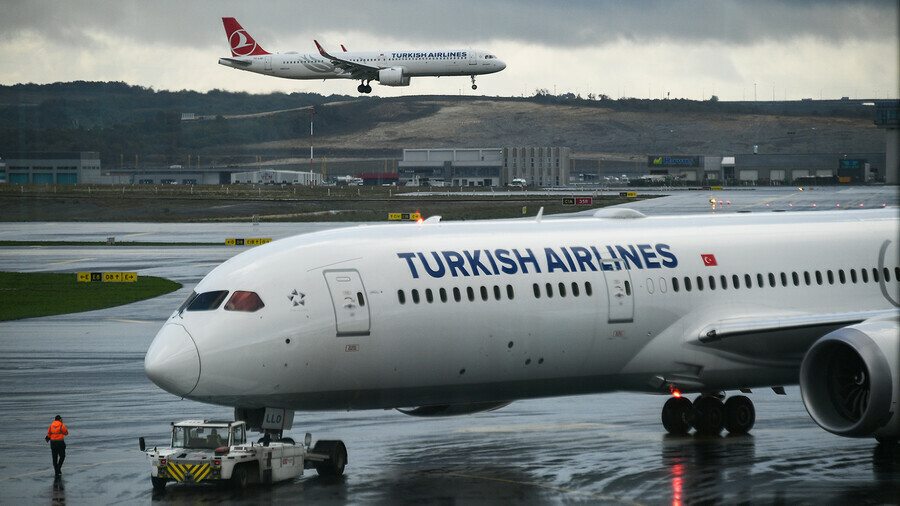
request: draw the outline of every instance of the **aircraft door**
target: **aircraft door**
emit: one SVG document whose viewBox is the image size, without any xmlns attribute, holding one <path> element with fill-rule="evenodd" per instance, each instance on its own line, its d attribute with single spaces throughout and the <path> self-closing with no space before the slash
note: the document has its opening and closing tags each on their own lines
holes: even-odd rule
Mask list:
<svg viewBox="0 0 900 506">
<path fill-rule="evenodd" d="M 264 57 L 264 68 L 267 72 L 272 70 L 272 58 L 269 54 Z"/>
<path fill-rule="evenodd" d="M 609 303 L 608 312 L 608 323 L 619 323 L 630 322 L 633 320 L 634 304 L 633 286 L 630 278 L 630 272 L 626 267 L 625 262 L 620 259 L 605 259 L 602 263 L 612 270 L 603 270 L 605 278 Z"/>
<path fill-rule="evenodd" d="M 370 327 L 369 311 L 365 290 L 358 271 L 352 270 L 341 270 L 339 271 L 325 271 L 324 275 L 332 298 L 336 321 L 336 333 L 337 337 L 369 335 Z"/>
<path fill-rule="evenodd" d="M 470 50 L 469 52 L 468 50 L 468 64 L 471 65 L 477 65 L 477 56 L 474 51 Z"/>
</svg>

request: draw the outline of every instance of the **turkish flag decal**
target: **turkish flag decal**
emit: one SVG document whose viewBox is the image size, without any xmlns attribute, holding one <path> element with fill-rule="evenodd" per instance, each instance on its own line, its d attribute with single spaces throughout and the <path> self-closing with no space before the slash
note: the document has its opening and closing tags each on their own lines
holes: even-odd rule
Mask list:
<svg viewBox="0 0 900 506">
<path fill-rule="evenodd" d="M 714 255 L 712 254 L 701 254 L 702 259 L 705 266 L 717 266 L 717 262 Z"/>
</svg>

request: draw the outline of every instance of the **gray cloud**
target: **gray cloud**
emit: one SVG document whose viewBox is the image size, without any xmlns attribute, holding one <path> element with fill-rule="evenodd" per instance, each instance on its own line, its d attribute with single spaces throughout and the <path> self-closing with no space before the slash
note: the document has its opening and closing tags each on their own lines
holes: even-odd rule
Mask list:
<svg viewBox="0 0 900 506">
<path fill-rule="evenodd" d="M 812 37 L 836 44 L 851 40 L 898 39 L 898 6 L 895 0 L 839 1 L 738 0 L 702 1 L 641 0 L 632 2 L 580 0 L 557 2 L 542 0 L 454 1 L 436 0 L 381 2 L 347 0 L 340 2 L 282 0 L 261 4 L 244 0 L 161 1 L 76 0 L 65 2 L 42 0 L 6 0 L 0 20 L 0 38 L 8 40 L 28 34 L 37 34 L 55 43 L 86 47 L 98 38 L 122 39 L 154 45 L 198 47 L 223 46 L 220 16 L 236 16 L 261 43 L 283 50 L 296 49 L 287 46 L 298 36 L 311 37 L 324 32 L 342 32 L 423 43 L 456 44 L 500 40 L 557 47 L 576 46 L 600 46 L 617 41 L 688 43 L 708 43 L 742 45 L 771 40 L 788 42 L 799 37 Z"/>
</svg>

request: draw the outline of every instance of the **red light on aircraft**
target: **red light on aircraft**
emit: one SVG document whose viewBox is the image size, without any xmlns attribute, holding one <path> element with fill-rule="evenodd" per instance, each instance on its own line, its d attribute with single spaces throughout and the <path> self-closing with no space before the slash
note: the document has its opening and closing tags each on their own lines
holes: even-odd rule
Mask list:
<svg viewBox="0 0 900 506">
<path fill-rule="evenodd" d="M 674 385 L 670 385 L 670 391 L 673 396 L 679 399 L 682 395 L 680 391 Z"/>
<path fill-rule="evenodd" d="M 424 219 L 420 217 L 420 218 L 417 219 L 417 222 L 418 224 L 422 224 L 424 221 Z"/>
</svg>

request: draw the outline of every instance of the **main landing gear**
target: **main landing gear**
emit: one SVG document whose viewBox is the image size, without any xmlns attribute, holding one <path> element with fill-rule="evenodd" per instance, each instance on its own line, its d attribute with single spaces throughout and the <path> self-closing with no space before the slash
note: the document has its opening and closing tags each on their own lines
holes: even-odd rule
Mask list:
<svg viewBox="0 0 900 506">
<path fill-rule="evenodd" d="M 731 397 L 723 402 L 724 395 L 718 394 L 703 394 L 692 403 L 689 399 L 677 395 L 669 399 L 665 404 L 662 411 L 662 421 L 665 428 L 671 435 L 686 435 L 693 427 L 698 435 L 718 435 L 723 428 L 732 434 L 747 434 L 752 428 L 755 421 L 755 409 L 753 403 L 748 397 L 740 395 Z"/>
<path fill-rule="evenodd" d="M 369 82 L 364 82 L 359 85 L 357 89 L 359 93 L 363 93 L 367 94 L 372 92 L 372 88 L 369 84 Z"/>
<path fill-rule="evenodd" d="M 470 75 L 472 83 L 471 87 L 474 91 L 475 90 L 477 89 L 477 85 L 475 83 L 475 75 Z"/>
</svg>

